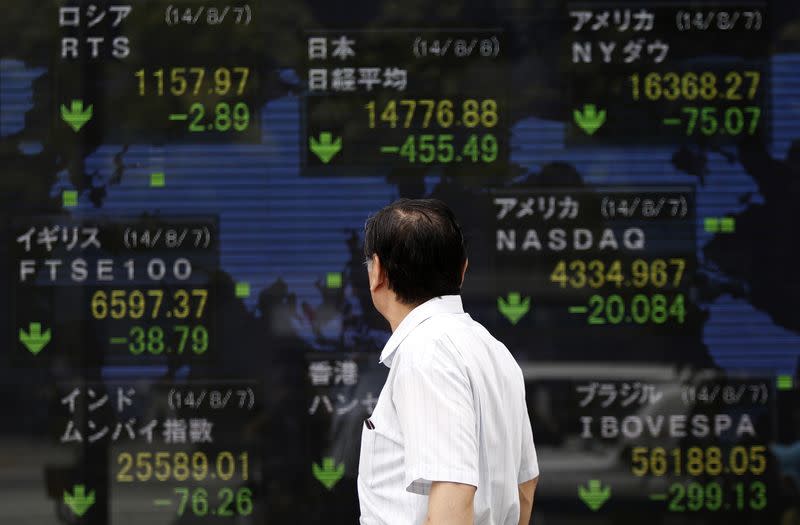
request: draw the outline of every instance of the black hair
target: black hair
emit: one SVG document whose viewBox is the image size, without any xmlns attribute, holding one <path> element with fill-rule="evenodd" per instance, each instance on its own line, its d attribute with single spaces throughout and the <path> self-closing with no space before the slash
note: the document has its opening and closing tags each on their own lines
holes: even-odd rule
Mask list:
<svg viewBox="0 0 800 525">
<path fill-rule="evenodd" d="M 382 209 L 368 219 L 365 226 L 364 252 L 368 260 L 376 253 L 386 273 L 389 287 L 402 303 L 418 305 L 436 296 L 459 294 L 463 271 L 467 256 L 462 232 L 454 214 L 444 202 L 436 199 L 400 199 Z"/>
</svg>

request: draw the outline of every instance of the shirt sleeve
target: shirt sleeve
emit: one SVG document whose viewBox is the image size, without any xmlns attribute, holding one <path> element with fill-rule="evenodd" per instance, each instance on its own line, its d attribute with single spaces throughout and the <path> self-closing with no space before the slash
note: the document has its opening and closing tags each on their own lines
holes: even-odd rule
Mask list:
<svg viewBox="0 0 800 525">
<path fill-rule="evenodd" d="M 400 422 L 404 443 L 404 455 L 405 485 L 408 492 L 424 495 L 429 494 L 431 483 L 435 481 L 457 482 L 477 486 L 479 477 L 478 470 L 478 449 L 475 411 L 470 381 L 465 371 L 454 362 L 448 349 L 439 341 L 425 348 L 416 349 L 415 355 L 403 355 L 405 361 L 397 363 L 398 368 L 393 386 L 393 400 Z"/>
<path fill-rule="evenodd" d="M 526 482 L 539 476 L 539 469 L 537 456 L 533 439 L 531 422 L 526 403 L 523 403 L 522 445 L 520 468 L 518 475 L 518 484 Z"/>
</svg>

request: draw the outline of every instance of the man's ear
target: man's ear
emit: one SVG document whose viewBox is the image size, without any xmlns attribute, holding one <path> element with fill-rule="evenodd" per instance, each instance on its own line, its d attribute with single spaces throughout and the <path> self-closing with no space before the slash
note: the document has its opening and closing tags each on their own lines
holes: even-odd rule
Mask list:
<svg viewBox="0 0 800 525">
<path fill-rule="evenodd" d="M 373 254 L 370 264 L 369 279 L 370 291 L 375 292 L 386 280 L 386 275 L 379 258 L 377 254 Z"/>
<path fill-rule="evenodd" d="M 463 285 L 464 280 L 468 265 L 468 259 L 465 259 L 464 265 L 462 271 L 460 287 L 464 286 Z"/>
</svg>

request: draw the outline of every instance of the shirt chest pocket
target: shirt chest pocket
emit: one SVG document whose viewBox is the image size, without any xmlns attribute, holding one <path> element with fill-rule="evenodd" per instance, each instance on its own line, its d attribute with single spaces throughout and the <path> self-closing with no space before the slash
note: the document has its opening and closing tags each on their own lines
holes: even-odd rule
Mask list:
<svg viewBox="0 0 800 525">
<path fill-rule="evenodd" d="M 374 415 L 362 424 L 362 440 L 359 465 L 359 476 L 363 478 L 363 482 L 371 488 L 392 486 L 396 483 L 402 482 L 403 472 L 403 461 L 402 444 L 398 442 L 397 438 L 385 428 L 387 424 L 379 417 Z"/>
<path fill-rule="evenodd" d="M 364 484 L 370 487 L 374 486 L 373 468 L 375 444 L 377 434 L 374 430 L 368 427 L 368 423 L 365 421 L 362 426 L 362 431 L 360 453 L 358 472 L 359 476 Z"/>
</svg>

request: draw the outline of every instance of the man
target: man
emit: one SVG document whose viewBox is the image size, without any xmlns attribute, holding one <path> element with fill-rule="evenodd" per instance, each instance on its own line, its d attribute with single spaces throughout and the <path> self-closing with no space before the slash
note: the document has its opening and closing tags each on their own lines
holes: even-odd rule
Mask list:
<svg viewBox="0 0 800 525">
<path fill-rule="evenodd" d="M 442 201 L 401 199 L 383 209 L 366 221 L 365 251 L 371 295 L 375 307 L 389 323 L 393 333 L 380 355 L 380 361 L 391 369 L 372 414 L 363 424 L 358 483 L 362 525 L 528 525 L 539 471 L 526 404 L 522 371 L 505 346 L 463 311 L 459 293 L 468 264 L 461 230 L 451 210 Z"/>
</svg>

